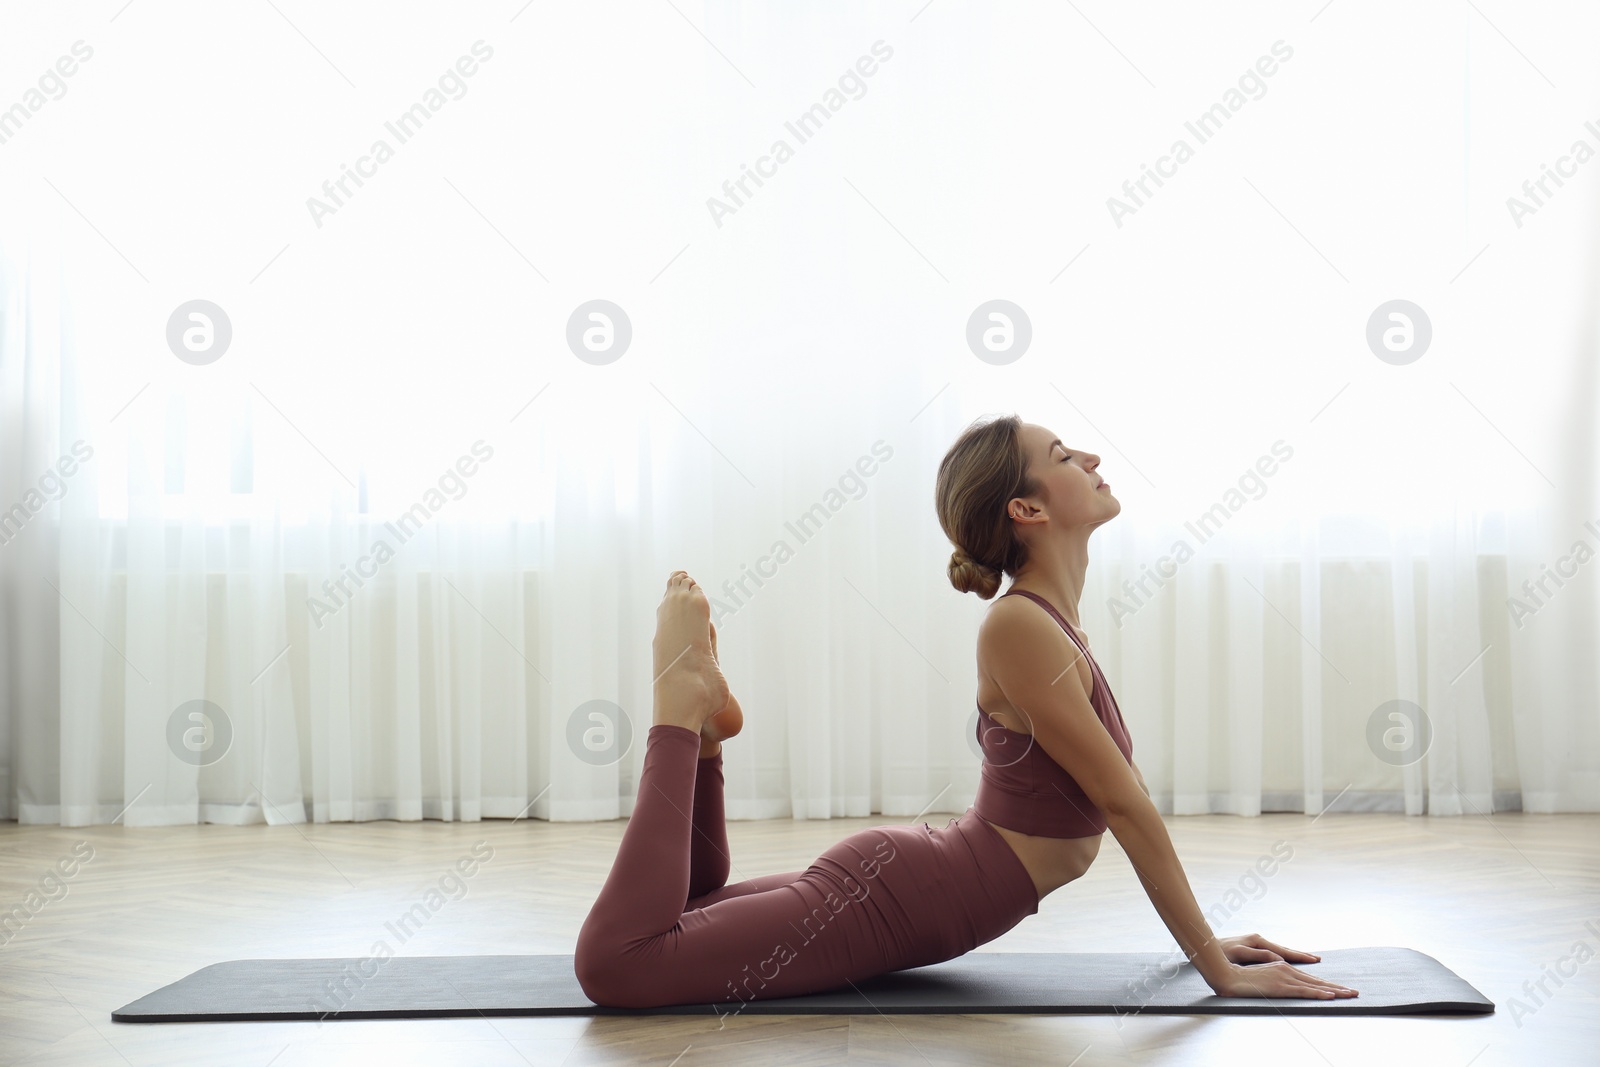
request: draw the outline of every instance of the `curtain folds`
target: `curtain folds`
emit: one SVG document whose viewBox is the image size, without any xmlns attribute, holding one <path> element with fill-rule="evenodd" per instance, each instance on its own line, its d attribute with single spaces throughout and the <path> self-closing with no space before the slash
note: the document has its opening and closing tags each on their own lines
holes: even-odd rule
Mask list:
<svg viewBox="0 0 1600 1067">
<path fill-rule="evenodd" d="M 1051 33 L 1006 24 L 1017 13 L 803 14 L 699 4 L 607 28 L 608 54 L 515 61 L 536 8 L 493 41 L 499 55 L 375 179 L 313 228 L 300 206 L 342 153 L 377 136 L 371 101 L 330 106 L 313 85 L 282 85 L 273 107 L 308 127 L 255 131 L 283 159 L 253 171 L 193 152 L 192 129 L 225 127 L 227 101 L 260 97 L 244 44 L 202 61 L 209 91 L 152 83 L 150 100 L 85 79 L 4 149 L 0 251 L 0 818 L 62 826 L 509 818 L 606 821 L 630 813 L 649 726 L 654 612 L 668 572 L 685 567 L 711 595 L 723 666 L 747 716 L 725 766 L 729 818 L 923 817 L 969 807 L 978 784 L 974 638 L 987 604 L 950 589 L 932 485 L 943 452 L 974 417 L 1014 411 L 1101 457 L 1124 511 L 1094 534 L 1079 616 L 1134 736 L 1135 757 L 1164 813 L 1375 811 L 1444 816 L 1600 810 L 1599 216 L 1577 183 L 1514 231 L 1496 198 L 1566 130 L 1472 114 L 1471 148 L 1461 144 L 1461 55 L 1485 46 L 1458 23 L 1381 36 L 1322 18 L 1278 78 L 1146 204 L 1114 228 L 1101 208 L 1139 161 L 1181 132 L 1174 101 L 1076 115 L 1068 139 L 1037 137 L 1039 108 L 1143 84 L 1067 11 Z M 1433 315 L 1433 349 L 1405 368 L 1373 358 L 1361 335 L 1373 307 L 1408 292 Z M 1183 99 L 1226 89 L 1238 73 L 1214 57 L 1269 49 L 1276 26 L 1214 27 L 1195 21 Z M 1032 346 L 1009 365 L 986 360 L 969 340 L 975 308 L 1002 296 L 1027 310 Z M 208 366 L 175 355 L 168 320 L 200 296 L 228 311 L 232 347 Z M 1415 153 L 1390 161 L 1406 180 L 1369 181 L 1374 124 L 1423 87 Z M 384 58 L 397 102 L 481 31 L 440 27 L 439 57 Z M 626 312 L 630 347 L 609 364 L 579 352 L 599 299 Z M 122 127 L 142 130 L 115 174 L 74 166 L 64 151 Z M 1317 49 L 1372 49 L 1371 70 L 1406 69 L 1407 83 L 1356 86 Z M 1471 95 L 1551 111 L 1522 70 Z M 750 169 L 767 177 L 716 213 L 705 208 Z M 564 144 L 574 167 L 529 161 L 526 144 Z M 816 104 L 829 114 L 804 141 L 786 127 Z M 543 104 L 558 83 L 581 87 L 558 109 Z M 1403 45 L 1425 31 L 1437 48 L 1413 57 Z M 794 158 L 758 163 L 785 136 Z M 1275 455 L 1277 474 L 1240 476 Z M 193 172 L 169 189 L 173 158 Z"/>
</svg>

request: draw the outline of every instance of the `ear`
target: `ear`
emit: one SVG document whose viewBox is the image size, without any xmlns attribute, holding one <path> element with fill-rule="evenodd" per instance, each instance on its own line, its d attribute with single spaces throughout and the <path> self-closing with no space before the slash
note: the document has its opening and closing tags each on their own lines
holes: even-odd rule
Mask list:
<svg viewBox="0 0 1600 1067">
<path fill-rule="evenodd" d="M 1028 523 L 1043 521 L 1044 517 L 1042 509 L 1022 498 L 1014 498 L 1008 505 L 1008 514 L 1014 521 Z"/>
</svg>

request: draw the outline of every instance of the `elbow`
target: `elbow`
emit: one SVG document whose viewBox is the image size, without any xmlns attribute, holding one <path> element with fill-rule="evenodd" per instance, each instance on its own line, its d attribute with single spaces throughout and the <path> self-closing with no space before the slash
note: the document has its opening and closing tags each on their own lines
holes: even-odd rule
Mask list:
<svg viewBox="0 0 1600 1067">
<path fill-rule="evenodd" d="M 1148 814 L 1157 814 L 1147 791 L 1141 787 L 1121 792 L 1098 803 L 1109 825 L 1118 822 L 1122 822 Z"/>
</svg>

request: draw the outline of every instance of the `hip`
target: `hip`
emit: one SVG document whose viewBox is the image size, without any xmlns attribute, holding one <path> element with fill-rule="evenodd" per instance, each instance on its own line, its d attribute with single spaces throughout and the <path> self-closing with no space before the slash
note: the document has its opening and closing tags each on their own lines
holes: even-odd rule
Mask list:
<svg viewBox="0 0 1600 1067">
<path fill-rule="evenodd" d="M 1030 873 L 1005 839 L 989 824 L 970 810 L 939 828 L 923 823 L 881 825 L 856 832 L 825 851 L 811 867 L 843 893 L 866 904 L 883 936 L 886 955 L 898 959 L 897 969 L 950 959 L 1003 934 L 1038 909 L 1039 896 Z"/>
</svg>

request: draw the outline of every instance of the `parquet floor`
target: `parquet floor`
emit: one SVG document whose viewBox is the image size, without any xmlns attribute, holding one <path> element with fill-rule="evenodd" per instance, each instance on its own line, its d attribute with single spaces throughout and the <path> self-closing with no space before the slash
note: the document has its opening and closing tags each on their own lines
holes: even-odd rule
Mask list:
<svg viewBox="0 0 1600 1067">
<path fill-rule="evenodd" d="M 840 1064 L 1301 1064 L 1373 1067 L 1400 1065 L 1600 1064 L 1600 937 L 1585 922 L 1600 928 L 1600 815 L 1437 818 L 1327 813 L 1314 822 L 1300 815 L 1169 817 L 1168 826 L 1202 908 L 1228 911 L 1221 934 L 1259 932 L 1283 944 L 1312 950 L 1361 945 L 1404 945 L 1431 954 L 1468 979 L 1499 1005 L 1491 1017 L 1330 1019 L 1208 1016 L 859 1015 L 836 1017 L 738 1015 L 725 1020 L 663 1016 L 139 1025 L 111 1023 L 111 1010 L 207 964 L 240 957 L 368 956 L 377 940 L 399 941 L 386 926 L 437 886 L 459 858 L 492 852 L 396 951 L 419 955 L 568 952 L 616 851 L 625 822 L 550 825 L 539 821 L 376 823 L 272 827 L 72 828 L 0 825 L 0 912 L 20 903 L 59 860 L 84 855 L 52 899 L 0 948 L 0 1064 L 61 1065 L 551 1064 L 768 1065 Z M 1176 948 L 1110 834 L 1090 874 L 1045 898 L 1038 914 L 977 951 L 1170 951 Z M 857 829 L 896 820 L 730 823 L 733 880 L 806 867 L 824 848 Z M 1280 841 L 1293 853 L 1265 879 L 1254 868 Z"/>
</svg>

